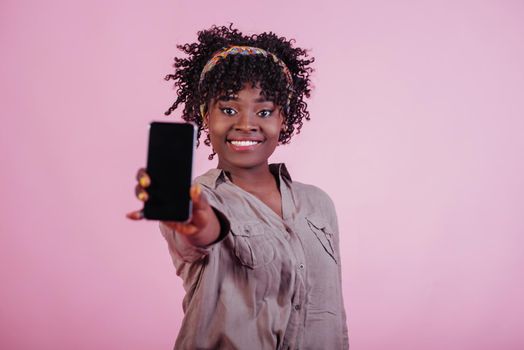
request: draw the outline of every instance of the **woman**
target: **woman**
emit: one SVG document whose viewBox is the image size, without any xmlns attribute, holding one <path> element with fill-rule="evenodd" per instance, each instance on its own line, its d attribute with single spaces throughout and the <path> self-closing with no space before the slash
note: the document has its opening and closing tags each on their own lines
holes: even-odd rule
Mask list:
<svg viewBox="0 0 524 350">
<path fill-rule="evenodd" d="M 189 57 L 175 59 L 175 73 L 166 77 L 175 81 L 178 97 L 166 114 L 170 114 L 183 102 L 183 119 L 196 125 L 199 137 L 205 131 L 205 143 L 213 148 L 211 156 L 218 155 L 218 167 L 196 178 L 191 189 L 193 212 L 189 222 L 160 222 L 161 231 L 166 239 L 178 274 L 183 280 L 186 293 L 183 303 L 185 315 L 174 349 L 348 349 L 348 335 L 341 286 L 338 226 L 333 202 L 321 189 L 292 180 L 284 164 L 269 164 L 268 159 L 278 145 L 288 143 L 295 132 L 299 133 L 304 119 L 310 119 L 304 97 L 309 97 L 311 62 L 305 50 L 291 46 L 293 41 L 269 33 L 247 36 L 230 27 L 213 27 L 199 33 L 198 42 L 179 46 Z M 145 202 L 150 179 L 142 168 L 138 174 L 137 197 Z M 141 211 L 128 213 L 130 219 L 142 219 Z"/>
</svg>

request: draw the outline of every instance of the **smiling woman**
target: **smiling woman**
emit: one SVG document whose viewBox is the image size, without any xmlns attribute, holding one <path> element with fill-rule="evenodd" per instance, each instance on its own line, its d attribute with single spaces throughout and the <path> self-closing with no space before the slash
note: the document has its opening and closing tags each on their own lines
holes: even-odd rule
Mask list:
<svg viewBox="0 0 524 350">
<path fill-rule="evenodd" d="M 281 109 L 272 102 L 265 99 L 260 88 L 247 85 L 239 93 L 232 96 L 222 96 L 211 101 L 209 111 L 203 118 L 209 130 L 209 135 L 213 148 L 219 157 L 218 167 L 222 169 L 230 169 L 234 174 L 246 167 L 252 171 L 257 168 L 267 168 L 267 160 L 274 151 L 278 144 L 280 133 L 285 129 L 284 118 Z"/>
<path fill-rule="evenodd" d="M 191 189 L 193 212 L 189 222 L 161 222 L 160 229 L 166 240 L 178 274 L 182 279 L 187 293 L 183 303 L 185 315 L 174 349 L 345 349 L 349 347 L 345 312 L 342 298 L 338 224 L 333 203 L 326 193 L 314 186 L 293 181 L 284 164 L 269 164 L 268 160 L 279 144 L 286 143 L 301 129 L 303 119 L 310 119 L 304 98 L 309 97 L 311 62 L 305 50 L 293 47 L 291 41 L 271 33 L 247 36 L 230 27 L 213 27 L 199 33 L 198 42 L 179 46 L 189 57 L 175 59 L 175 73 L 165 78 L 175 80 L 178 96 L 168 115 L 183 102 L 183 119 L 196 125 L 199 137 L 205 132 L 205 143 L 213 148 L 212 156 L 218 155 L 218 167 L 196 178 Z M 146 172 L 142 170 L 138 173 L 137 197 L 147 201 L 147 187 L 151 182 Z M 142 219 L 141 211 L 128 213 L 131 219 Z"/>
</svg>

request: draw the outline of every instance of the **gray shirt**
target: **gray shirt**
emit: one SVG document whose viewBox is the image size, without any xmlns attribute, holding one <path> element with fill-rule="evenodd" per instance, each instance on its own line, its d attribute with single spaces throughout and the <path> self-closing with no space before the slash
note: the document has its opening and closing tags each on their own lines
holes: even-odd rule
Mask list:
<svg viewBox="0 0 524 350">
<path fill-rule="evenodd" d="M 256 197 L 232 183 L 227 172 L 220 169 L 212 169 L 194 181 L 200 183 L 209 202 L 218 214 L 222 227 L 226 228 L 219 241 L 205 248 L 196 247 L 179 238 L 179 234 L 160 224 L 161 230 L 167 242 L 178 275 L 183 279 L 186 295 L 183 302 L 184 318 L 174 349 L 349 349 L 346 319 L 342 295 L 338 227 L 334 205 L 328 195 L 317 187 L 292 181 L 284 164 L 270 164 L 270 170 L 278 179 L 282 202 L 283 219 Z"/>
</svg>

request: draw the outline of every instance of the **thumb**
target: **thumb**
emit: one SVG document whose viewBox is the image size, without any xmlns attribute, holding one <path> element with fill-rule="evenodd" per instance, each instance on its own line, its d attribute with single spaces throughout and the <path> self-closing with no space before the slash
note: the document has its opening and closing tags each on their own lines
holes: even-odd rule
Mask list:
<svg viewBox="0 0 524 350">
<path fill-rule="evenodd" d="M 201 185 L 196 184 L 191 187 L 190 191 L 190 195 L 193 203 L 192 216 L 191 223 L 197 227 L 202 228 L 206 227 L 211 219 L 211 215 L 213 215 L 213 212 L 209 204 L 205 195 L 202 191 Z"/>
<path fill-rule="evenodd" d="M 190 189 L 190 196 L 193 203 L 193 209 L 196 210 L 201 210 L 206 209 L 209 205 L 205 196 L 202 192 L 202 189 L 200 184 L 193 184 Z"/>
</svg>

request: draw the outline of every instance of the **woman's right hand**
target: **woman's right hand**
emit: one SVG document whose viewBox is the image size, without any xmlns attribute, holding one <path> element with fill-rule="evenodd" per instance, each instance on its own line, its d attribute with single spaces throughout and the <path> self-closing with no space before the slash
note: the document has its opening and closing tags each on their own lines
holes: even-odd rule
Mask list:
<svg viewBox="0 0 524 350">
<path fill-rule="evenodd" d="M 190 189 L 190 195 L 192 203 L 192 214 L 189 220 L 185 222 L 169 221 L 161 221 L 165 226 L 177 232 L 186 236 L 199 236 L 199 233 L 204 233 L 204 242 L 208 244 L 207 233 L 211 232 L 211 239 L 218 224 L 218 230 L 219 226 L 216 216 L 203 193 L 200 184 L 193 184 Z M 145 169 L 141 167 L 138 171 L 136 176 L 137 182 L 135 189 L 135 195 L 140 201 L 145 202 L 150 198 L 146 188 L 151 185 L 151 180 Z M 125 214 L 130 220 L 139 220 L 143 219 L 143 210 L 137 210 Z M 201 241 L 201 239 L 196 240 Z"/>
</svg>

